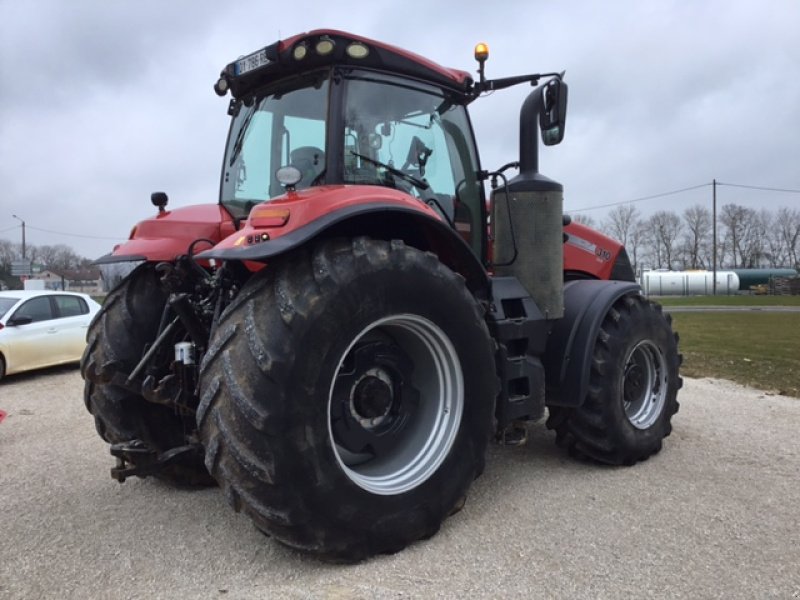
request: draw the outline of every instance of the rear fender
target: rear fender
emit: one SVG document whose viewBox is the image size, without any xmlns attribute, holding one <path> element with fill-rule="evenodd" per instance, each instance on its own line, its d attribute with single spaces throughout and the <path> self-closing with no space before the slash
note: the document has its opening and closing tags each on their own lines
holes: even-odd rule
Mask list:
<svg viewBox="0 0 800 600">
<path fill-rule="evenodd" d="M 609 310 L 618 299 L 627 294 L 641 294 L 641 288 L 635 283 L 620 281 L 580 280 L 567 282 L 564 289 L 565 317 L 555 321 L 543 359 L 546 377 L 547 405 L 575 407 L 582 405 L 587 393 L 593 350 L 602 322 Z"/>
<path fill-rule="evenodd" d="M 258 236 L 260 232 L 244 229 L 232 237 L 233 243 L 228 240 L 214 248 L 200 253 L 198 259 L 214 259 L 232 261 L 255 261 L 264 262 L 321 238 L 366 236 L 386 240 L 398 239 L 421 250 L 434 252 L 441 262 L 465 278 L 468 288 L 481 299 L 488 298 L 489 278 L 484 267 L 460 235 L 444 222 L 419 210 L 391 203 L 375 202 L 348 206 L 325 214 L 283 235 L 255 243 L 247 241 Z"/>
</svg>

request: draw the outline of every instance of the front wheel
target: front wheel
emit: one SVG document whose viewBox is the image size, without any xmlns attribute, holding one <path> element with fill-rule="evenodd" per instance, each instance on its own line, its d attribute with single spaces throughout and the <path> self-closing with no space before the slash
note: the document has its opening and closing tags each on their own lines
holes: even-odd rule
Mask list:
<svg viewBox="0 0 800 600">
<path fill-rule="evenodd" d="M 398 551 L 415 540 L 433 535 L 444 519 L 460 505 L 471 482 L 483 469 L 485 448 L 489 438 L 496 390 L 492 346 L 480 307 L 464 285 L 463 279 L 442 265 L 436 257 L 398 243 L 359 239 L 321 243 L 314 251 L 300 250 L 256 275 L 224 313 L 201 369 L 201 400 L 197 418 L 209 468 L 235 508 L 247 511 L 258 527 L 287 544 L 334 560 L 355 561 L 374 554 Z"/>
<path fill-rule="evenodd" d="M 605 317 L 594 346 L 587 397 L 578 408 L 550 407 L 549 428 L 556 430 L 557 442 L 577 455 L 587 457 L 603 463 L 631 465 L 656 453 L 661 449 L 663 439 L 671 433 L 671 418 L 678 410 L 677 392 L 682 383 L 679 373 L 681 358 L 677 346 L 678 336 L 672 331 L 670 315 L 663 313 L 660 306 L 638 295 L 626 295 L 618 300 Z"/>
<path fill-rule="evenodd" d="M 154 265 L 147 263 L 138 267 L 108 295 L 101 309 L 90 325 L 87 336 L 87 345 L 81 361 L 81 373 L 85 381 L 84 400 L 87 409 L 94 417 L 96 429 L 103 440 L 111 444 L 129 443 L 138 441 L 157 454 L 187 444 L 193 437 L 195 426 L 193 421 L 178 415 L 167 406 L 150 403 L 140 394 L 114 383 L 116 374 L 124 380 L 136 366 L 148 346 L 157 337 L 160 320 L 167 300 L 166 294 L 160 287 Z M 213 485 L 214 481 L 205 469 L 202 457 L 187 456 L 157 472 L 154 477 L 181 487 L 199 487 Z M 135 466 L 141 459 L 135 454 L 127 459 Z"/>
</svg>

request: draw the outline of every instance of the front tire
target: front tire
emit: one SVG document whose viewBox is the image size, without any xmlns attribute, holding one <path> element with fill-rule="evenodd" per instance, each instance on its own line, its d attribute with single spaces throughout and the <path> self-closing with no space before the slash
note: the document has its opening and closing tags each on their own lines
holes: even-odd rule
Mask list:
<svg viewBox="0 0 800 600">
<path fill-rule="evenodd" d="M 485 448 L 490 435 L 496 390 L 492 346 L 481 310 L 461 279 L 433 256 L 398 243 L 361 239 L 321 243 L 314 251 L 301 249 L 257 274 L 224 313 L 201 368 L 201 400 L 197 418 L 208 467 L 235 508 L 247 512 L 258 527 L 288 545 L 337 561 L 356 561 L 377 553 L 396 552 L 417 539 L 433 536 L 443 520 L 461 504 L 471 482 L 483 469 Z"/>
<path fill-rule="evenodd" d="M 111 444 L 125 443 L 140 439 L 152 451 L 159 453 L 185 444 L 196 428 L 192 420 L 183 418 L 166 406 L 151 403 L 129 389 L 113 383 L 116 374 L 125 378 L 135 367 L 143 355 L 146 345 L 156 338 L 160 321 L 167 297 L 161 288 L 153 264 L 147 263 L 138 267 L 109 294 L 87 331 L 87 346 L 81 361 L 81 373 L 85 381 L 84 399 L 87 410 L 94 416 L 96 428 L 102 439 Z M 213 485 L 214 481 L 206 471 L 202 456 L 192 457 L 187 456 L 159 471 L 154 477 L 181 487 L 189 487 Z M 131 456 L 129 462 L 137 464 L 136 456 Z"/>
<path fill-rule="evenodd" d="M 547 426 L 556 431 L 557 443 L 575 455 L 614 465 L 632 465 L 660 451 L 663 441 L 671 432 L 671 418 L 678 410 L 677 393 L 682 384 L 679 372 L 681 357 L 678 351 L 678 336 L 672 331 L 670 315 L 662 313 L 661 306 L 639 295 L 625 295 L 616 302 L 605 317 L 594 346 L 587 397 L 578 408 L 551 407 Z"/>
</svg>

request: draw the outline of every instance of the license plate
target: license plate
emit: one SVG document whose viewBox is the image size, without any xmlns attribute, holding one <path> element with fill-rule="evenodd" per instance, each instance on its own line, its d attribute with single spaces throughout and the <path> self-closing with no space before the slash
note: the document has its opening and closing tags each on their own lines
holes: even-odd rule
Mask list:
<svg viewBox="0 0 800 600">
<path fill-rule="evenodd" d="M 235 66 L 235 74 L 238 76 L 259 68 L 270 63 L 269 59 L 267 58 L 266 49 L 261 50 L 236 61 Z"/>
</svg>

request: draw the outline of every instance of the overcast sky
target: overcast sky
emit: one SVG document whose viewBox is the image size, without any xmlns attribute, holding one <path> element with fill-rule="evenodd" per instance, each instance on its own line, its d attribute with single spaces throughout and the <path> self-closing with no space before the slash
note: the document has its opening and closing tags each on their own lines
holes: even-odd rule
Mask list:
<svg viewBox="0 0 800 600">
<path fill-rule="evenodd" d="M 171 207 L 217 202 L 219 174 L 228 122 L 227 99 L 218 98 L 211 89 L 222 67 L 239 56 L 296 33 L 317 28 L 342 29 L 410 49 L 447 66 L 474 71 L 473 44 L 485 40 L 492 50 L 486 71 L 490 77 L 564 69 L 571 90 L 565 142 L 541 152 L 540 170 L 565 185 L 565 208 L 602 220 L 608 209 L 584 209 L 717 181 L 800 190 L 800 4 L 797 0 L 655 1 L 444 2 L 408 0 L 400 2 L 241 2 L 0 0 L 0 238 L 20 240 L 20 228 L 12 213 L 26 220 L 28 244 L 70 244 L 78 253 L 95 259 L 126 238 L 134 223 L 155 213 L 148 197 L 153 190 L 167 191 Z M 518 109 L 530 88 L 520 86 L 485 97 L 470 106 L 484 168 L 491 169 L 518 157 Z M 726 186 L 718 190 L 718 203 L 736 202 L 754 207 L 800 206 L 800 195 L 761 192 Z M 711 203 L 711 188 L 636 203 L 643 213 Z"/>
</svg>

